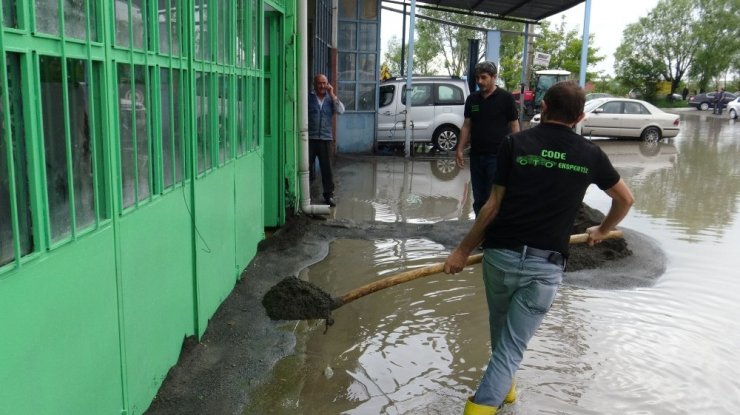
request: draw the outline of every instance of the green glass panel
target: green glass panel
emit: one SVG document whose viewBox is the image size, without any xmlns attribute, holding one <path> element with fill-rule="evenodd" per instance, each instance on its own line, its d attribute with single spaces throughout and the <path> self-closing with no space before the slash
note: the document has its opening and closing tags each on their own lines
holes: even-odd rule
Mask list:
<svg viewBox="0 0 740 415">
<path fill-rule="evenodd" d="M 131 69 L 131 65 L 124 63 L 118 65 L 118 88 L 119 96 L 118 107 L 119 117 L 121 186 L 122 192 L 122 206 L 125 208 L 133 205 L 136 199 L 135 178 L 135 174 L 134 137 L 135 133 L 133 116 L 134 118 L 135 99 L 132 94 L 131 82 L 132 78 Z"/>
<path fill-rule="evenodd" d="M 71 146 L 73 184 L 75 208 L 75 218 L 77 229 L 85 229 L 95 222 L 96 216 L 94 201 L 92 139 L 90 124 L 89 88 L 90 84 L 86 61 L 69 59 L 67 63 L 67 79 L 69 123 Z"/>
<path fill-rule="evenodd" d="M 173 181 L 174 143 L 172 116 L 173 112 L 173 106 L 171 98 L 171 91 L 170 72 L 169 68 L 160 68 L 160 94 L 161 104 L 160 113 L 161 125 L 160 130 L 161 138 L 163 178 L 164 188 L 172 187 Z"/>
<path fill-rule="evenodd" d="M 236 113 L 237 117 L 236 126 L 236 154 L 241 155 L 245 153 L 246 149 L 246 145 L 245 140 L 247 136 L 246 125 L 246 118 L 244 113 L 245 107 L 244 103 L 246 100 L 246 77 L 242 76 L 238 76 L 236 81 L 237 83 L 236 106 Z"/>
<path fill-rule="evenodd" d="M 5 97 L 0 85 L 0 131 L 3 135 L 0 139 L 0 266 L 11 262 L 15 257 L 13 236 L 10 192 L 11 188 L 9 180 L 11 166 L 7 161 L 12 157 L 12 166 L 14 174 L 15 193 L 18 218 L 18 236 L 21 256 L 26 255 L 32 251 L 34 246 L 31 219 L 31 207 L 29 195 L 29 183 L 28 168 L 26 156 L 26 135 L 23 120 L 23 111 L 21 91 L 21 76 L 19 56 L 15 54 L 7 54 L 7 82 L 10 93 L 8 97 L 10 125 L 5 125 Z M 10 148 L 5 144 L 10 134 Z"/>
<path fill-rule="evenodd" d="M 210 79 L 210 74 L 203 72 L 197 75 L 196 82 L 196 114 L 198 153 L 198 172 L 202 173 L 212 168 L 213 157 L 211 130 L 211 118 L 209 113 Z"/>
<path fill-rule="evenodd" d="M 230 6 L 231 2 L 223 1 L 218 1 L 218 8 L 218 62 L 221 63 L 227 63 L 228 59 L 230 24 Z"/>
<path fill-rule="evenodd" d="M 219 163 L 223 164 L 226 159 L 230 158 L 229 127 L 229 101 L 228 76 L 222 75 L 218 75 L 219 92 L 217 106 L 218 104 L 218 145 Z"/>
<path fill-rule="evenodd" d="M 207 0 L 195 0 L 194 13 L 193 20 L 195 24 L 195 37 L 194 41 L 195 45 L 195 55 L 197 59 L 205 60 L 207 61 L 211 59 L 210 54 L 210 38 L 208 20 L 208 13 Z"/>
<path fill-rule="evenodd" d="M 64 105 L 62 77 L 62 59 L 54 57 L 41 56 L 40 60 L 41 88 L 41 94 L 46 175 L 48 212 L 50 221 L 51 241 L 58 240 L 71 233 L 70 214 L 69 210 L 70 184 L 68 178 L 68 171 L 65 134 Z"/>
<path fill-rule="evenodd" d="M 258 148 L 260 144 L 261 126 L 260 108 L 262 108 L 261 100 L 260 85 L 261 80 L 257 77 L 253 77 L 251 80 L 251 90 L 252 96 L 251 100 L 252 116 L 252 137 L 250 150 L 253 150 Z M 269 106 L 265 105 L 265 109 L 269 108 Z"/>
<path fill-rule="evenodd" d="M 116 44 L 122 46 L 127 47 L 131 47 L 130 36 L 133 40 L 133 47 L 139 49 L 143 49 L 145 44 L 146 24 L 146 19 L 145 0 L 130 0 L 131 4 L 130 8 L 127 0 L 119 0 L 114 2 L 116 26 L 115 38 L 116 36 Z"/>
<path fill-rule="evenodd" d="M 171 79 L 172 89 L 172 95 L 174 99 L 172 103 L 172 112 L 173 116 L 172 121 L 173 126 L 174 142 L 175 181 L 179 183 L 183 181 L 184 169 L 184 163 L 183 165 L 185 147 L 184 143 L 183 122 L 182 110 L 184 108 L 182 104 L 185 98 L 184 93 L 181 87 L 181 80 L 183 75 L 182 71 L 175 70 Z"/>
<path fill-rule="evenodd" d="M 88 13 L 86 9 L 88 1 L 80 0 L 63 0 L 65 36 L 81 39 L 87 39 L 87 19 Z M 60 35 L 59 22 L 59 4 L 58 0 L 35 0 L 36 7 L 35 11 L 36 19 L 36 30 L 40 32 L 55 35 Z M 90 31 L 91 40 L 97 40 L 96 20 L 97 12 L 96 1 L 89 1 Z"/>
<path fill-rule="evenodd" d="M 17 6 L 15 0 L 2 0 L 3 20 L 3 26 L 17 28 L 17 12 L 16 8 Z"/>
<path fill-rule="evenodd" d="M 245 67 L 246 55 L 245 45 L 247 44 L 246 36 L 247 22 L 246 17 L 248 12 L 246 3 L 246 0 L 236 0 L 236 31 L 235 35 L 236 43 L 236 66 Z"/>
<path fill-rule="evenodd" d="M 158 0 L 158 10 L 157 15 L 159 43 L 159 52 L 176 56 L 180 54 L 180 29 L 178 15 L 178 4 L 179 0 Z"/>
<path fill-rule="evenodd" d="M 261 5 L 261 0 L 252 0 L 251 15 L 251 50 L 250 57 L 251 67 L 255 68 L 259 68 L 260 64 L 259 59 L 259 49 L 258 45 L 260 44 L 261 34 L 260 27 L 261 17 L 259 13 Z"/>
<path fill-rule="evenodd" d="M 138 188 L 137 196 L 140 201 L 149 197 L 151 192 L 151 176 L 152 170 L 151 149 L 148 131 L 150 131 L 149 124 L 149 118 L 146 114 L 149 112 L 147 96 L 148 87 L 147 68 L 141 65 L 134 65 L 134 87 L 136 107 L 135 115 L 136 141 L 136 163 L 138 179 Z"/>
</svg>

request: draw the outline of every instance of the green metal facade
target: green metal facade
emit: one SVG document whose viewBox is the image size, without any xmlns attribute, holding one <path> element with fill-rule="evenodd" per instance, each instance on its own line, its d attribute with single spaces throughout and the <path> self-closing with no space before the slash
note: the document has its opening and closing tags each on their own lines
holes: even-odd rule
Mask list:
<svg viewBox="0 0 740 415">
<path fill-rule="evenodd" d="M 213 313 L 232 290 L 242 270 L 254 256 L 266 226 L 280 226 L 299 198 L 297 186 L 297 83 L 295 0 L 274 1 L 252 0 L 1 0 L 0 61 L 0 370 L 0 414 L 139 414 L 144 412 L 179 354 L 185 336 L 202 336 Z"/>
</svg>

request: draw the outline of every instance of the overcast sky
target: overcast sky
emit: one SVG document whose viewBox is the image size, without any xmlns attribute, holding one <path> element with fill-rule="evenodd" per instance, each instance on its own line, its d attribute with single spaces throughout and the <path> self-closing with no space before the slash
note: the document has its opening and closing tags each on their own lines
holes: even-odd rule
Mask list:
<svg viewBox="0 0 740 415">
<path fill-rule="evenodd" d="M 589 30 L 595 38 L 595 45 L 599 50 L 599 54 L 607 57 L 594 68 L 599 71 L 613 75 L 614 54 L 621 41 L 623 31 L 627 24 L 636 22 L 639 18 L 644 16 L 657 5 L 659 0 L 592 0 Z M 382 10 L 381 19 L 381 48 L 385 51 L 387 41 L 394 35 L 400 39 L 402 23 L 401 14 Z M 566 25 L 569 29 L 578 28 L 579 37 L 581 36 L 584 23 L 585 3 L 581 4 L 562 13 L 555 15 L 548 19 L 554 24 L 559 24 L 561 16 L 565 16 Z M 390 4 L 389 7 L 399 7 Z"/>
</svg>

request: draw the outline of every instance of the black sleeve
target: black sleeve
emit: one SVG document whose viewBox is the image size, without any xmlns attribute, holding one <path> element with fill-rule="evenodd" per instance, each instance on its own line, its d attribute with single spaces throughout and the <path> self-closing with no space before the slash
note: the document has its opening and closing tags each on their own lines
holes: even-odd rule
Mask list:
<svg viewBox="0 0 740 415">
<path fill-rule="evenodd" d="M 607 155 L 599 148 L 597 148 L 597 161 L 594 166 L 594 171 L 592 177 L 592 181 L 602 190 L 607 190 L 616 185 L 620 179 L 620 175 L 613 166 Z"/>
<path fill-rule="evenodd" d="M 464 118 L 471 118 L 471 112 L 472 114 L 471 108 L 472 104 L 471 100 L 472 98 L 472 94 L 470 94 L 466 99 L 464 109 Z"/>
</svg>

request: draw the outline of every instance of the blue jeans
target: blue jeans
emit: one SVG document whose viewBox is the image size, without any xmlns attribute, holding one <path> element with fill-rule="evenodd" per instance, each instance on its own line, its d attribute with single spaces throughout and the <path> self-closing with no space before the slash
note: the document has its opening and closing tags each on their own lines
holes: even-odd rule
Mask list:
<svg viewBox="0 0 740 415">
<path fill-rule="evenodd" d="M 543 258 L 529 256 L 525 257 L 519 252 L 503 249 L 486 249 L 484 253 L 483 274 L 488 305 L 492 353 L 489 363 L 474 397 L 475 403 L 497 407 L 502 403 L 512 383 L 515 373 L 521 362 L 528 343 L 535 333 L 552 304 L 562 280 L 563 267 L 549 262 Z"/>
<path fill-rule="evenodd" d="M 470 155 L 470 174 L 474 200 L 473 207 L 476 216 L 489 197 L 492 189 L 494 176 L 496 169 L 497 159 L 497 155 Z"/>
</svg>

